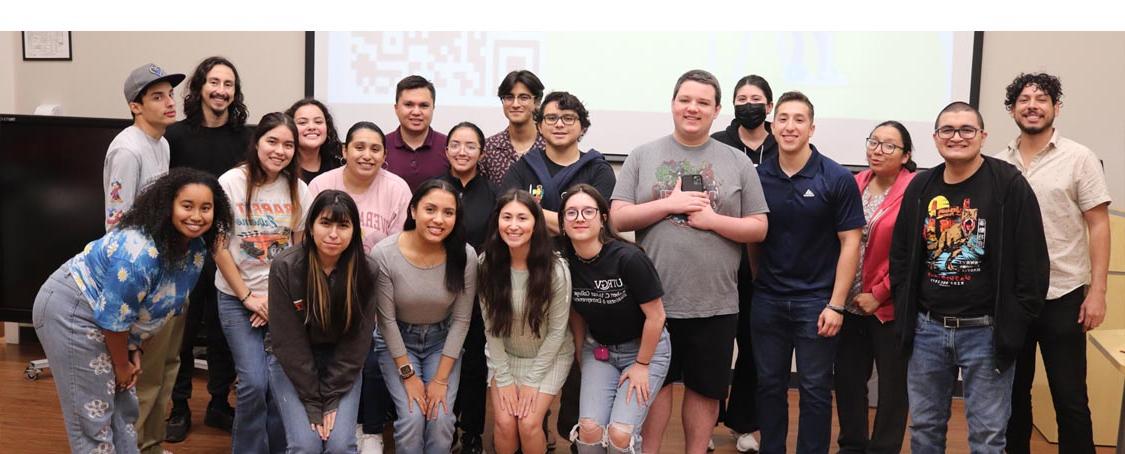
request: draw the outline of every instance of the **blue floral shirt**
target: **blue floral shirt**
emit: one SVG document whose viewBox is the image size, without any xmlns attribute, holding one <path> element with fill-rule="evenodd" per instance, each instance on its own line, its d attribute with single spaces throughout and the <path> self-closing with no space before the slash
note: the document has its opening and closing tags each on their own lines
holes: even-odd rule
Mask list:
<svg viewBox="0 0 1125 454">
<path fill-rule="evenodd" d="M 204 263 L 206 247 L 202 239 L 191 240 L 186 258 L 168 269 L 161 261 L 157 247 L 152 238 L 137 229 L 112 229 L 99 239 L 87 244 L 83 251 L 69 261 L 69 268 L 80 291 L 92 307 L 95 323 L 105 330 L 117 332 L 130 332 L 130 345 L 138 345 L 173 316 L 180 314 L 189 292 L 194 287 Z"/>
</svg>

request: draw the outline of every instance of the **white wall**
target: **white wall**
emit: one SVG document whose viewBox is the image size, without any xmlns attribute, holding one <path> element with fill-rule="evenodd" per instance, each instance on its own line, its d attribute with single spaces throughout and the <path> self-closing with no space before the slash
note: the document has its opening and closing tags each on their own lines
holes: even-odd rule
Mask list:
<svg viewBox="0 0 1125 454">
<path fill-rule="evenodd" d="M 989 135 L 985 150 L 991 154 L 1001 149 L 1020 132 L 1003 105 L 1007 85 L 1021 72 L 1046 72 L 1059 76 L 1063 85 L 1063 107 L 1055 123 L 1060 133 L 1089 147 L 1103 160 L 1110 192 L 1114 202 L 1110 209 L 1121 210 L 1125 203 L 1125 116 L 1120 112 L 1125 103 L 1125 92 L 1122 88 L 1125 81 L 1125 32 L 985 32 L 984 37 L 981 83 L 981 109 Z"/>
<path fill-rule="evenodd" d="M 127 118 L 128 110 L 123 93 L 123 83 L 130 70 L 149 62 L 155 63 L 169 72 L 179 72 L 188 75 L 202 59 L 212 55 L 222 55 L 231 60 L 239 70 L 252 123 L 267 112 L 283 110 L 304 94 L 304 32 L 72 32 L 73 62 L 45 62 L 23 61 L 18 47 L 20 32 L 3 32 L 0 37 L 11 36 L 18 43 L 9 57 L 0 44 L 0 59 L 12 62 L 15 90 L 13 109 L 5 109 L 3 94 L 7 85 L 0 69 L 0 110 L 23 114 L 33 113 L 36 106 L 45 103 L 61 103 L 63 115 L 72 116 Z M 186 83 L 177 88 L 180 96 L 186 88 Z M 0 64 L 0 68 L 8 68 L 8 64 Z"/>
</svg>

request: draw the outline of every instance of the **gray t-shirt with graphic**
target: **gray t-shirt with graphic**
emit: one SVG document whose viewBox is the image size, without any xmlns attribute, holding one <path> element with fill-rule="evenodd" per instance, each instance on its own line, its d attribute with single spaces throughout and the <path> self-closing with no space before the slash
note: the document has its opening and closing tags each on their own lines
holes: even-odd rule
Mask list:
<svg viewBox="0 0 1125 454">
<path fill-rule="evenodd" d="M 681 174 L 700 174 L 713 209 L 720 214 L 737 218 L 769 211 L 753 163 L 745 154 L 713 139 L 698 147 L 687 147 L 676 142 L 670 135 L 640 146 L 632 151 L 619 172 L 615 190 L 611 198 L 639 205 L 669 196 Z M 637 231 L 637 239 L 656 267 L 665 291 L 663 298 L 667 318 L 701 318 L 738 313 L 737 277 L 743 245 L 725 238 L 714 232 L 699 230 L 688 226 L 683 215 L 673 215 Z"/>
</svg>

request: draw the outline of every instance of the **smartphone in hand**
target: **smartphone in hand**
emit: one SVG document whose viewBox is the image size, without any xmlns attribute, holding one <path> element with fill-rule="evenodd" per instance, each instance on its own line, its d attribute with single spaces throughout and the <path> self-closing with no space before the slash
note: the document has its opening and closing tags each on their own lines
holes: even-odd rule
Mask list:
<svg viewBox="0 0 1125 454">
<path fill-rule="evenodd" d="M 703 177 L 699 174 L 685 174 L 681 176 L 681 191 L 693 191 L 700 192 L 704 191 Z"/>
</svg>

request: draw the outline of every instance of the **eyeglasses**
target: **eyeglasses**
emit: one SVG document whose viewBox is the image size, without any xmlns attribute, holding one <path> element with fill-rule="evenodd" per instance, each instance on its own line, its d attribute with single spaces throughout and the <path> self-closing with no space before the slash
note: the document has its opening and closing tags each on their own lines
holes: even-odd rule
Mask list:
<svg viewBox="0 0 1125 454">
<path fill-rule="evenodd" d="M 463 150 L 467 152 L 475 152 L 480 150 L 480 146 L 474 143 L 467 143 L 463 144 L 459 142 L 451 142 L 447 144 L 447 149 L 451 151 L 459 151 Z"/>
<path fill-rule="evenodd" d="M 951 139 L 956 133 L 963 139 L 973 139 L 981 129 L 970 126 L 963 126 L 959 128 L 947 127 L 940 128 L 935 131 L 938 137 L 942 139 Z"/>
<path fill-rule="evenodd" d="M 512 104 L 518 100 L 521 104 L 525 104 L 529 103 L 534 100 L 534 97 L 528 94 L 521 94 L 517 96 L 510 94 L 500 96 L 500 98 L 504 104 Z"/>
<path fill-rule="evenodd" d="M 885 155 L 892 155 L 896 150 L 905 148 L 889 142 L 880 142 L 872 138 L 867 138 L 865 142 L 867 150 L 878 151 Z"/>
<path fill-rule="evenodd" d="M 564 125 L 569 126 L 574 125 L 580 118 L 576 115 L 566 115 L 548 114 L 543 116 L 543 122 L 548 125 L 556 125 L 560 119 Z"/>
<path fill-rule="evenodd" d="M 570 208 L 564 211 L 564 215 L 566 220 L 571 222 L 576 221 L 581 214 L 582 220 L 590 220 L 595 218 L 598 214 L 599 210 L 595 207 L 585 207 L 580 210 L 575 208 Z"/>
</svg>

